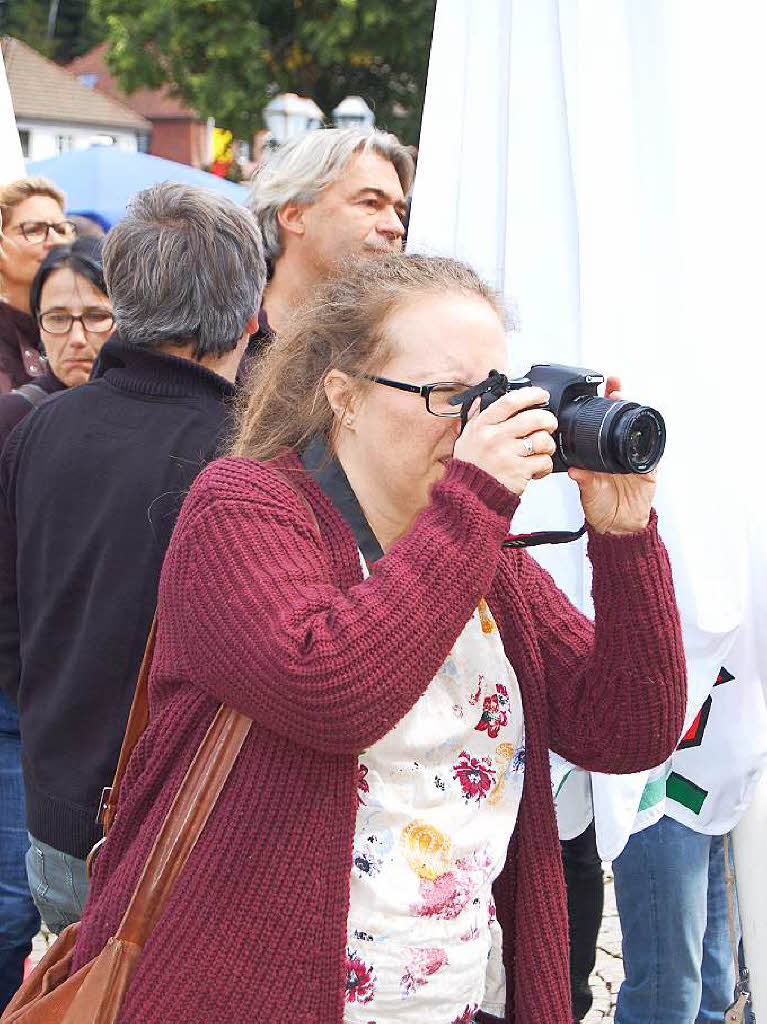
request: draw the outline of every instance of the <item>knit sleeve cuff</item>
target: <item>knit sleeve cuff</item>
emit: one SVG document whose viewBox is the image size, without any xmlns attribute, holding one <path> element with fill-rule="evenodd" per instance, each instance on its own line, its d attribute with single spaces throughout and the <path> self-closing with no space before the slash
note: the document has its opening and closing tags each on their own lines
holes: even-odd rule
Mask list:
<svg viewBox="0 0 767 1024">
<path fill-rule="evenodd" d="M 615 602 L 618 594 L 630 600 L 638 600 L 643 607 L 653 604 L 657 616 L 675 612 L 676 606 L 672 575 L 667 552 L 658 531 L 657 514 L 651 509 L 650 520 L 646 528 L 634 534 L 624 535 L 596 534 L 589 530 L 588 552 L 594 569 L 593 591 L 595 606 L 605 611 Z"/>
<path fill-rule="evenodd" d="M 650 556 L 657 548 L 660 542 L 656 510 L 651 508 L 648 525 L 643 529 L 631 534 L 596 533 L 591 526 L 587 526 L 588 546 L 588 553 L 593 563 L 597 562 L 618 566 L 635 559 Z"/>
<path fill-rule="evenodd" d="M 440 483 L 443 487 L 449 488 L 455 486 L 467 488 L 493 512 L 510 520 L 519 505 L 520 498 L 508 489 L 495 478 L 475 465 L 453 458 L 449 463 L 446 475 Z"/>
</svg>

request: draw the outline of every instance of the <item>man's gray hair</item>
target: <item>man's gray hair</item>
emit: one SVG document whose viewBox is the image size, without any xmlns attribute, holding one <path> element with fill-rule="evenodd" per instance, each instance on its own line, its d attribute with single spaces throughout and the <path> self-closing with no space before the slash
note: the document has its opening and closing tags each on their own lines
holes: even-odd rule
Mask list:
<svg viewBox="0 0 767 1024">
<path fill-rule="evenodd" d="M 110 230 L 103 249 L 104 276 L 113 305 L 117 332 L 125 343 L 147 347 L 195 343 L 194 358 L 219 357 L 233 350 L 249 320 L 259 311 L 266 275 L 261 234 L 252 213 L 230 199 L 204 188 L 184 184 L 164 183 L 139 192 L 130 202 L 126 217 Z"/>
<path fill-rule="evenodd" d="M 397 172 L 404 195 L 409 194 L 414 174 L 414 162 L 409 152 L 394 135 L 374 129 L 319 129 L 290 140 L 268 153 L 252 179 L 250 203 L 262 232 L 267 260 L 273 264 L 281 253 L 278 211 L 290 201 L 309 205 L 317 199 L 322 190 L 340 178 L 351 158 L 356 154 L 372 152 L 391 162 Z"/>
</svg>

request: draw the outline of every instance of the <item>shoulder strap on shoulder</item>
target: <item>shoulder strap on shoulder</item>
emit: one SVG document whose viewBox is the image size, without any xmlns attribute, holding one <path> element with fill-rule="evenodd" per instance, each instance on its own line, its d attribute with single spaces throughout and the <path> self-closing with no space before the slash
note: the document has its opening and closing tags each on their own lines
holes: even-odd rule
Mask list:
<svg viewBox="0 0 767 1024">
<path fill-rule="evenodd" d="M 33 383 L 25 383 L 12 390 L 11 393 L 19 395 L 26 399 L 33 407 L 39 406 L 49 395 L 45 390 L 38 385 Z"/>
</svg>

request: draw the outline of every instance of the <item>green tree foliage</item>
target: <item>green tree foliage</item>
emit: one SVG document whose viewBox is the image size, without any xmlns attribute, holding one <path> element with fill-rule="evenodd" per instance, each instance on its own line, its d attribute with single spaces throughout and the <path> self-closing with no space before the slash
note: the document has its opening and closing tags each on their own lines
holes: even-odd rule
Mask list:
<svg viewBox="0 0 767 1024">
<path fill-rule="evenodd" d="M 85 52 L 105 38 L 105 30 L 93 18 L 88 0 L 8 0 L 0 0 L 0 34 L 19 38 L 43 54 L 62 63 L 66 63 Z M 53 31 L 49 36 L 49 25 Z"/>
<path fill-rule="evenodd" d="M 328 116 L 345 95 L 361 95 L 375 111 L 377 124 L 396 132 L 404 141 L 417 143 L 436 0 L 91 0 L 95 16 L 110 40 L 109 63 L 124 89 L 130 92 L 141 86 L 157 87 L 166 83 L 192 107 L 243 138 L 262 127 L 262 108 L 275 93 L 288 90 L 312 97 Z"/>
<path fill-rule="evenodd" d="M 0 34 L 19 38 L 48 56 L 52 56 L 52 46 L 47 37 L 47 21 L 48 7 L 47 0 L 3 0 L 0 10 Z"/>
</svg>

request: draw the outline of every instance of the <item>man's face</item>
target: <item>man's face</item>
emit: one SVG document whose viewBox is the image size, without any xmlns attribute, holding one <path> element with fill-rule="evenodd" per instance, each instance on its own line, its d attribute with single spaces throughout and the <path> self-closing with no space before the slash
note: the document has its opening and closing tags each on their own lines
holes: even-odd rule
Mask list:
<svg viewBox="0 0 767 1024">
<path fill-rule="evenodd" d="M 406 209 L 405 197 L 395 167 L 376 153 L 362 153 L 352 158 L 342 176 L 325 190 L 313 204 L 303 209 L 303 233 L 301 241 L 307 259 L 320 271 L 325 273 L 338 261 L 358 253 L 370 253 L 401 250 L 404 231 L 403 220 Z"/>
</svg>

